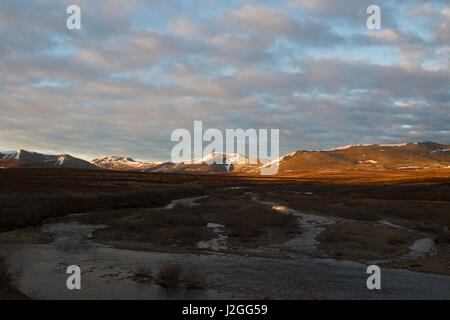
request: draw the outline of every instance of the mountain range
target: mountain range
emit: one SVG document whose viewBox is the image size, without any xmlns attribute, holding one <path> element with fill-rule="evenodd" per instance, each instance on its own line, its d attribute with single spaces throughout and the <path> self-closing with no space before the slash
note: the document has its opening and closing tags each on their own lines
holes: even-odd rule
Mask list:
<svg viewBox="0 0 450 320">
<path fill-rule="evenodd" d="M 112 156 L 99 158 L 87 161 L 73 157 L 67 154 L 48 155 L 25 150 L 9 151 L 0 152 L 0 168 L 27 167 L 50 168 L 99 169 L 126 171 L 155 172 L 200 173 L 229 173 L 254 175 L 259 173 L 261 167 L 268 166 L 278 162 L 279 168 L 278 175 L 288 176 L 297 174 L 298 172 L 344 170 L 388 170 L 450 168 L 450 145 L 428 142 L 420 143 L 407 143 L 392 145 L 381 144 L 363 145 L 350 145 L 327 150 L 314 151 L 302 150 L 287 154 L 274 161 L 263 159 L 253 159 L 237 154 L 212 153 L 202 158 L 183 162 L 160 161 L 156 162 L 140 162 L 128 157 Z"/>
</svg>

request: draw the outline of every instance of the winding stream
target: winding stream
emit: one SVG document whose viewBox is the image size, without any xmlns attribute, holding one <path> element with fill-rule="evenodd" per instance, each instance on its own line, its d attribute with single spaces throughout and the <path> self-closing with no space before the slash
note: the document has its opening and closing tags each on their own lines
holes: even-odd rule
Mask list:
<svg viewBox="0 0 450 320">
<path fill-rule="evenodd" d="M 410 252 L 399 258 L 402 259 L 416 259 L 424 256 L 427 254 L 434 255 L 436 251 L 435 244 L 436 246 L 434 239 L 429 235 L 425 233 L 421 232 L 401 226 L 397 225 L 385 220 L 381 220 L 377 223 L 387 226 L 398 229 L 404 230 L 414 234 L 419 235 L 424 237 L 417 240 L 409 247 Z"/>
<path fill-rule="evenodd" d="M 315 237 L 329 225 L 335 223 L 341 220 L 334 218 L 303 213 L 279 204 L 272 202 L 267 202 L 259 200 L 255 195 L 251 199 L 264 205 L 270 206 L 273 209 L 283 213 L 291 214 L 298 217 L 298 222 L 301 232 L 294 238 L 282 244 L 272 246 L 270 247 L 289 249 L 291 256 L 296 252 L 305 254 L 316 255 L 322 254 L 318 247 L 318 243 Z"/>
<path fill-rule="evenodd" d="M 323 256 L 323 252 L 318 247 L 318 243 L 315 238 L 321 232 L 329 225 L 344 221 L 352 221 L 348 219 L 336 218 L 315 215 L 303 213 L 279 204 L 272 202 L 267 202 L 259 200 L 255 195 L 251 198 L 257 202 L 269 206 L 273 209 L 284 213 L 288 213 L 298 217 L 299 228 L 303 232 L 296 237 L 281 245 L 273 246 L 271 247 L 277 247 L 286 248 L 304 253 Z M 409 247 L 410 251 L 399 259 L 414 259 L 422 257 L 428 254 L 432 255 L 436 252 L 434 239 L 429 235 L 425 233 L 403 227 L 392 223 L 386 220 L 381 220 L 377 223 L 392 228 L 404 230 L 414 234 L 425 237 L 417 240 Z M 391 260 L 379 260 L 378 262 L 385 262 Z"/>
</svg>

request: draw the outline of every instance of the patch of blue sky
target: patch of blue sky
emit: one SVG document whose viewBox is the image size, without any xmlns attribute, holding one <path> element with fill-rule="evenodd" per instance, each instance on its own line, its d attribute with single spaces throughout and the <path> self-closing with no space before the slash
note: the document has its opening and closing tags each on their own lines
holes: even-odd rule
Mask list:
<svg viewBox="0 0 450 320">
<path fill-rule="evenodd" d="M 151 7 L 148 7 L 143 9 L 137 14 L 133 17 L 131 23 L 133 28 L 140 29 L 148 29 L 155 30 L 159 32 L 163 33 L 168 31 L 168 17 L 160 11 Z"/>
<path fill-rule="evenodd" d="M 267 69 L 278 70 L 284 72 L 300 72 L 301 68 L 298 66 L 298 62 L 304 54 L 304 47 L 296 43 L 287 40 L 283 38 L 279 38 L 267 51 L 274 59 L 275 64 L 268 64 L 262 67 Z"/>
<path fill-rule="evenodd" d="M 74 46 L 70 44 L 70 37 L 66 35 L 57 33 L 54 33 L 48 36 L 48 37 L 55 45 L 43 51 L 43 53 L 51 56 L 60 57 L 65 57 L 73 55 L 78 52 L 78 49 Z"/>
<path fill-rule="evenodd" d="M 366 60 L 372 63 L 383 65 L 384 64 L 395 64 L 399 62 L 400 56 L 393 46 L 366 46 L 354 44 L 350 46 L 346 45 L 338 45 L 331 47 L 319 47 L 303 46 L 300 44 L 282 39 L 280 39 L 267 51 L 274 57 L 275 65 L 267 65 L 266 68 L 275 69 L 285 72 L 302 72 L 298 62 L 305 57 L 324 58 L 333 57 L 343 59 L 357 59 Z"/>
<path fill-rule="evenodd" d="M 412 15 L 408 13 L 412 8 L 417 8 L 417 4 L 411 5 L 403 4 L 399 14 L 396 16 L 398 27 L 400 31 L 418 36 L 426 40 L 431 36 L 433 22 L 429 16 L 422 16 Z M 431 4 L 427 4 L 427 6 L 435 9 L 440 11 L 442 9 Z"/>
<path fill-rule="evenodd" d="M 219 69 L 219 72 L 222 77 L 227 77 L 232 76 L 236 73 L 236 69 L 232 67 L 224 67 Z"/>
<path fill-rule="evenodd" d="M 258 102 L 258 103 L 272 109 L 277 109 L 280 107 L 279 103 L 276 102 L 277 98 L 277 97 L 271 94 L 265 93 L 258 93 L 253 95 L 256 99 Z"/>
<path fill-rule="evenodd" d="M 306 50 L 308 54 L 316 58 L 333 57 L 344 59 L 357 59 L 366 60 L 372 63 L 381 65 L 388 64 L 395 64 L 399 62 L 400 57 L 397 51 L 392 47 L 387 46 L 383 46 L 351 47 L 346 46 L 344 47 L 338 47 L 330 50 L 325 48 L 323 49 L 318 48 L 310 49 Z"/>
<path fill-rule="evenodd" d="M 134 28 L 145 29 L 152 29 L 164 33 L 169 32 L 169 26 L 170 22 L 180 18 L 184 18 L 196 23 L 202 24 L 203 19 L 209 20 L 217 14 L 224 12 L 231 9 L 238 8 L 242 5 L 242 1 L 238 0 L 232 0 L 220 2 L 207 0 L 184 0 L 176 3 L 169 1 L 157 1 L 149 5 L 144 8 L 132 18 L 132 25 Z"/>
<path fill-rule="evenodd" d="M 431 106 L 429 102 L 423 99 L 410 98 L 406 99 L 396 98 L 391 99 L 391 100 L 394 107 L 407 107 L 412 105 L 416 106 L 420 105 L 421 106 Z"/>
<path fill-rule="evenodd" d="M 126 80 L 134 78 L 134 77 L 135 76 L 128 72 L 122 72 L 118 73 L 113 73 L 109 74 L 109 77 L 115 79 Z"/>
<path fill-rule="evenodd" d="M 430 60 L 432 59 L 425 61 L 422 65 L 422 67 L 430 69 L 445 69 L 445 66 L 443 65 L 444 61 Z"/>
<path fill-rule="evenodd" d="M 64 45 L 58 45 L 43 51 L 43 53 L 50 56 L 59 57 L 66 57 L 71 56 L 77 53 L 79 51 L 76 47 Z"/>
<path fill-rule="evenodd" d="M 174 83 L 168 74 L 166 67 L 166 63 L 162 63 L 160 64 L 154 65 L 149 68 L 146 70 L 144 70 L 143 76 L 140 77 L 140 80 L 151 85 L 164 87 L 165 86 L 170 86 Z"/>
<path fill-rule="evenodd" d="M 192 66 L 197 66 L 208 65 L 210 61 L 205 57 L 198 55 L 192 54 L 188 54 L 190 55 L 186 55 L 184 59 L 186 63 Z"/>
<path fill-rule="evenodd" d="M 364 20 L 359 23 L 344 23 L 330 22 L 329 25 L 331 29 L 331 31 L 342 37 L 347 38 L 349 38 L 355 35 L 362 35 L 370 31 L 367 28 L 366 21 Z"/>
<path fill-rule="evenodd" d="M 64 88 L 72 86 L 70 85 L 72 84 L 67 82 L 56 80 L 51 80 L 45 79 L 31 84 L 32 87 L 37 88 L 49 88 L 47 87 L 54 88 Z"/>
</svg>

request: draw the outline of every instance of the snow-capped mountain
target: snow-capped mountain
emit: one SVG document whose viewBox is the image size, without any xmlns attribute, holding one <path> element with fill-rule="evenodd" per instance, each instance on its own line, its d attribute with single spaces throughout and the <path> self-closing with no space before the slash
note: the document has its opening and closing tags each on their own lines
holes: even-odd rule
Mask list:
<svg viewBox="0 0 450 320">
<path fill-rule="evenodd" d="M 154 167 L 144 170 L 147 172 L 151 171 L 154 172 L 165 172 L 188 173 L 202 173 L 225 172 L 230 172 L 234 170 L 234 166 L 232 161 L 232 157 L 228 157 L 223 154 L 217 154 L 213 153 L 202 158 L 181 162 L 174 162 L 168 161 Z"/>
<path fill-rule="evenodd" d="M 15 150 L 13 151 L 4 151 L 0 152 L 0 158 L 5 159 L 14 160 L 12 159 L 19 160 L 20 154 L 22 150 Z"/>
<path fill-rule="evenodd" d="M 129 158 L 114 156 L 105 157 L 92 160 L 91 163 L 99 167 L 110 170 L 136 171 L 147 172 L 168 172 L 189 173 L 228 172 L 233 172 L 244 171 L 250 168 L 255 168 L 268 161 L 260 161 L 237 154 L 215 153 L 211 153 L 201 158 L 188 161 L 180 162 L 165 161 L 159 162 L 140 162 Z"/>
<path fill-rule="evenodd" d="M 0 167 L 6 168 L 15 167 L 29 167 L 52 168 L 64 168 L 87 169 L 98 169 L 96 166 L 84 160 L 73 157 L 67 154 L 49 155 L 20 149 L 15 151 L 0 151 Z"/>
<path fill-rule="evenodd" d="M 149 167 L 148 168 L 139 170 L 139 171 L 144 172 L 161 172 L 177 166 L 177 164 L 170 161 L 165 161 L 167 162 L 155 162 L 153 166 Z"/>
<path fill-rule="evenodd" d="M 255 168 L 269 161 L 265 159 L 251 158 L 236 153 L 232 154 L 222 153 L 211 153 L 201 158 L 186 162 L 186 164 L 205 165 L 215 165 L 216 167 L 222 165 L 226 172 L 247 170 L 251 168 Z"/>
<path fill-rule="evenodd" d="M 135 170 L 139 170 L 146 169 L 157 166 L 164 162 L 144 162 L 136 161 L 133 159 L 128 157 L 112 156 L 106 156 L 108 157 L 97 158 L 90 162 L 98 167 L 110 170 L 120 170 L 124 171 Z"/>
<path fill-rule="evenodd" d="M 207 164 L 219 163 L 240 164 L 247 164 L 251 162 L 253 160 L 256 165 L 258 160 L 254 158 L 249 158 L 239 154 L 215 153 L 211 153 L 201 158 L 192 160 L 191 163 L 198 164 L 206 163 Z"/>
</svg>

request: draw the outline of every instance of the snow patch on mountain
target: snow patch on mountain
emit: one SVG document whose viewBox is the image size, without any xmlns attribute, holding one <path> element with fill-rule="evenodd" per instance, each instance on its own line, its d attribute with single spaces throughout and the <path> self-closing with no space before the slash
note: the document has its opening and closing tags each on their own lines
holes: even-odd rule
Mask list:
<svg viewBox="0 0 450 320">
<path fill-rule="evenodd" d="M 354 147 L 364 147 L 371 146 L 390 147 L 400 147 L 408 145 L 410 143 L 399 143 L 397 144 L 354 144 L 346 145 L 330 149 L 322 150 L 325 151 L 330 151 L 345 150 Z"/>
<path fill-rule="evenodd" d="M 246 158 L 246 157 L 239 154 L 216 153 L 211 153 L 199 159 L 194 159 L 187 163 L 197 164 L 201 164 L 205 163 L 209 165 L 216 163 L 217 164 L 244 164 L 250 162 L 250 158 Z M 252 159 L 255 161 L 255 165 L 257 163 L 257 159 Z"/>
<path fill-rule="evenodd" d="M 296 151 L 284 155 L 278 158 L 267 163 L 260 167 L 261 168 L 272 167 L 270 166 L 274 165 L 278 163 L 278 165 L 285 161 L 285 159 L 294 155 L 298 152 Z"/>
<path fill-rule="evenodd" d="M 430 153 L 441 152 L 446 152 L 450 151 L 450 149 L 440 149 L 436 150 L 430 151 Z"/>
<path fill-rule="evenodd" d="M 100 158 L 89 161 L 93 164 L 97 166 L 105 169 L 118 170 L 135 170 L 146 171 L 151 168 L 158 169 L 162 168 L 166 162 L 164 161 L 147 162 L 137 161 L 129 157 L 115 156 L 108 156 Z"/>
<path fill-rule="evenodd" d="M 21 150 L 15 150 L 13 151 L 0 151 L 0 158 L 6 159 L 10 159 L 10 160 L 14 159 L 19 160 Z"/>
<path fill-rule="evenodd" d="M 409 143 L 400 143 L 398 144 L 379 144 L 379 146 L 388 147 L 400 147 L 405 146 Z"/>
<path fill-rule="evenodd" d="M 108 156 L 106 157 L 98 158 L 91 161 L 92 164 L 105 168 L 141 168 L 144 164 L 143 162 L 139 162 L 134 160 L 134 159 L 127 157 L 128 158 L 117 156 Z"/>
<path fill-rule="evenodd" d="M 223 153 L 219 153 L 213 152 L 201 158 L 191 160 L 184 163 L 191 164 L 195 164 L 199 165 L 204 164 L 210 165 L 217 164 L 223 164 L 227 171 L 233 171 L 236 166 L 243 165 L 256 165 L 260 163 L 264 163 L 268 160 L 262 160 L 257 158 L 253 158 L 247 157 L 237 153 L 233 154 Z"/>
<path fill-rule="evenodd" d="M 322 150 L 325 151 L 330 151 L 343 150 L 348 149 L 353 147 L 364 146 L 370 146 L 370 144 L 349 144 L 351 145 L 346 145 L 338 147 L 337 147 L 330 149 Z"/>
</svg>

